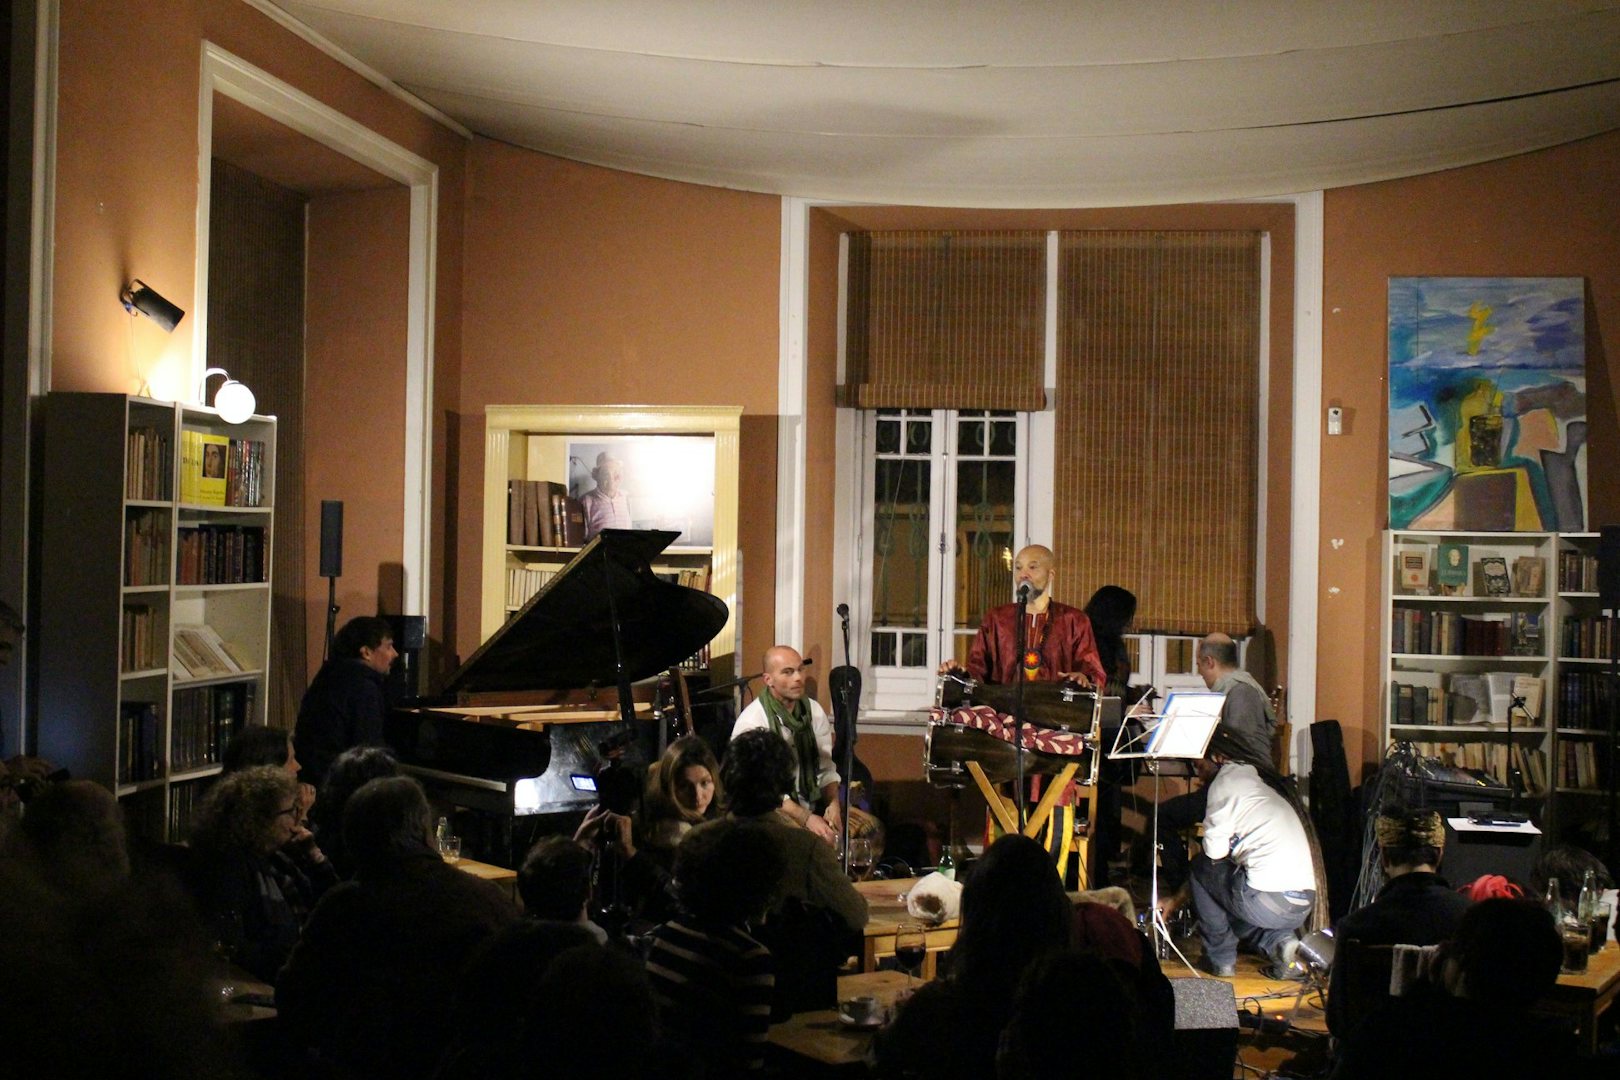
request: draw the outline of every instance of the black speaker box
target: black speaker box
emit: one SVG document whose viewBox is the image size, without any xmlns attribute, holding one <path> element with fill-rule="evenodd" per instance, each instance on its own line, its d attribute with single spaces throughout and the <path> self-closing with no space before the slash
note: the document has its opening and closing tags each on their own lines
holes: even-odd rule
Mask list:
<svg viewBox="0 0 1620 1080">
<path fill-rule="evenodd" d="M 321 504 L 320 576 L 333 578 L 342 576 L 343 526 L 343 501 L 323 500 Z"/>
<path fill-rule="evenodd" d="M 426 617 L 419 615 L 395 615 L 387 617 L 392 626 L 395 646 L 400 652 L 410 652 L 419 651 L 426 646 Z"/>
<path fill-rule="evenodd" d="M 1620 608 L 1620 526 L 1606 526 L 1601 529 L 1598 557 L 1598 583 L 1601 607 L 1607 609 Z"/>
<path fill-rule="evenodd" d="M 1187 1080 L 1230 1080 L 1234 1073 L 1239 1027 L 1234 989 L 1231 983 L 1213 978 L 1174 978 L 1170 980 L 1175 1000 L 1175 1027 L 1171 1057 L 1172 1075 Z"/>
</svg>

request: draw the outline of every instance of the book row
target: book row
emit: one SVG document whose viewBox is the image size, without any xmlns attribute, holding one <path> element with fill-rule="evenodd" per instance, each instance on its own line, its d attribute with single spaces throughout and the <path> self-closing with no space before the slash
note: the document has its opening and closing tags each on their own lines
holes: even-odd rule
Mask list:
<svg viewBox="0 0 1620 1080">
<path fill-rule="evenodd" d="M 1485 553 L 1471 561 L 1468 544 L 1444 542 L 1433 548 L 1434 566 L 1430 565 L 1431 549 L 1427 547 L 1406 547 L 1396 551 L 1396 579 L 1403 593 L 1428 595 L 1540 597 L 1544 596 L 1546 561 L 1539 555 L 1516 556 L 1510 566 L 1505 555 Z"/>
<path fill-rule="evenodd" d="M 1560 673 L 1558 723 L 1560 727 L 1594 729 L 1607 728 L 1611 709 L 1620 695 L 1608 674 L 1598 671 L 1564 671 Z"/>
<path fill-rule="evenodd" d="M 508 522 L 507 543 L 511 545 L 555 547 L 578 546 L 585 542 L 585 511 L 579 500 L 569 497 L 565 485 L 555 482 L 531 480 L 509 480 L 508 485 Z"/>
<path fill-rule="evenodd" d="M 1529 728 L 1542 726 L 1543 681 L 1539 677 L 1508 672 L 1490 672 L 1481 674 L 1459 673 L 1444 677 L 1443 684 L 1391 682 L 1390 723 L 1410 725 L 1455 726 L 1506 725 L 1511 715 L 1514 725 Z"/>
<path fill-rule="evenodd" d="M 129 430 L 127 442 L 125 499 L 168 501 L 172 499 L 171 432 L 165 429 L 142 427 Z"/>
<path fill-rule="evenodd" d="M 175 626 L 173 641 L 174 674 L 195 679 L 211 678 L 248 672 L 254 669 L 252 661 L 224 639 L 212 628 L 206 624 Z"/>
<path fill-rule="evenodd" d="M 234 438 L 185 428 L 181 434 L 181 458 L 180 481 L 182 503 L 196 505 L 255 507 L 262 505 L 265 464 L 265 441 Z"/>
<path fill-rule="evenodd" d="M 135 783 L 160 777 L 162 773 L 162 758 L 160 750 L 161 727 L 158 709 L 155 703 L 130 702 L 120 705 L 118 738 L 119 756 L 117 775 L 118 783 Z"/>
<path fill-rule="evenodd" d="M 168 836 L 177 840 L 184 838 L 189 834 L 196 806 L 211 784 L 212 778 L 206 778 L 170 786 L 168 818 Z"/>
<path fill-rule="evenodd" d="M 508 568 L 506 603 L 507 608 L 517 608 L 522 606 L 556 575 L 556 570 L 525 567 Z"/>
<path fill-rule="evenodd" d="M 1598 592 L 1598 560 L 1595 555 L 1573 550 L 1564 550 L 1558 554 L 1558 589 L 1562 592 Z"/>
<path fill-rule="evenodd" d="M 179 555 L 177 562 L 178 584 L 185 585 L 256 583 L 265 581 L 265 527 L 219 524 L 192 525 L 178 528 Z"/>
<path fill-rule="evenodd" d="M 174 694 L 171 710 L 171 751 L 172 769 L 177 772 L 221 763 L 224 748 L 235 734 L 252 721 L 258 686 L 254 681 L 180 690 Z"/>
<path fill-rule="evenodd" d="M 1491 616 L 1466 616 L 1453 612 L 1397 607 L 1393 613 L 1391 632 L 1391 651 L 1395 653 L 1429 655 L 1472 656 L 1541 655 L 1543 651 L 1541 613 L 1521 611 Z"/>
<path fill-rule="evenodd" d="M 1608 774 L 1606 749 L 1593 741 L 1573 739 L 1560 740 L 1558 749 L 1559 763 L 1557 784 L 1561 787 L 1593 790 L 1607 787 Z"/>
<path fill-rule="evenodd" d="M 1561 621 L 1560 638 L 1560 655 L 1565 657 L 1609 659 L 1614 641 L 1614 618 L 1606 616 L 1591 616 L 1583 617 L 1567 616 Z"/>
<path fill-rule="evenodd" d="M 1544 751 L 1515 744 L 1510 749 L 1507 744 L 1499 742 L 1475 742 L 1457 743 L 1414 743 L 1415 750 L 1423 756 L 1436 759 L 1450 766 L 1487 773 L 1505 786 L 1508 782 L 1510 764 L 1519 771 L 1523 784 L 1522 790 L 1529 794 L 1545 794 L 1550 787 L 1547 757 Z"/>
<path fill-rule="evenodd" d="M 123 608 L 122 622 L 120 671 L 124 672 L 149 671 L 162 668 L 166 665 L 167 643 L 164 624 L 159 611 L 149 606 L 136 605 Z"/>
<path fill-rule="evenodd" d="M 137 510 L 127 516 L 125 524 L 124 565 L 124 585 L 134 587 L 168 584 L 169 524 L 167 512 L 159 510 Z"/>
</svg>

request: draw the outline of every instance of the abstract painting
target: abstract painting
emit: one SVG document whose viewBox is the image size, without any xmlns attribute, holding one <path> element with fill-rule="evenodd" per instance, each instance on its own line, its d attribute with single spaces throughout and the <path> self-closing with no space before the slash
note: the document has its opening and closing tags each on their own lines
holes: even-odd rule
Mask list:
<svg viewBox="0 0 1620 1080">
<path fill-rule="evenodd" d="M 1405 277 L 1389 281 L 1389 516 L 1391 528 L 1480 532 L 1513 531 L 1585 531 L 1587 510 L 1584 279 Z"/>
</svg>

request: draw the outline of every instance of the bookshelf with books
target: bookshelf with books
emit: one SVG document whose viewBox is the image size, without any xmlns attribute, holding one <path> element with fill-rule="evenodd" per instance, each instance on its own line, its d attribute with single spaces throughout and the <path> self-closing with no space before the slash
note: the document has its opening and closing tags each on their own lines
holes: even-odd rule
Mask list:
<svg viewBox="0 0 1620 1080">
<path fill-rule="evenodd" d="M 1598 532 L 1560 534 L 1555 573 L 1556 660 L 1557 672 L 1555 783 L 1558 796 L 1556 813 L 1559 832 L 1602 818 L 1611 762 L 1608 735 L 1611 702 L 1610 658 L 1617 630 L 1613 611 L 1603 609 L 1598 584 Z"/>
<path fill-rule="evenodd" d="M 242 725 L 264 722 L 270 627 L 275 419 L 256 416 L 239 425 L 225 424 L 212 409 L 117 394 L 53 393 L 44 402 L 44 467 L 48 482 L 42 508 L 40 726 L 40 753 L 81 777 L 103 783 L 119 795 L 131 829 L 155 838 L 180 838 L 194 800 L 218 769 L 223 746 Z"/>
<path fill-rule="evenodd" d="M 1473 533 L 1391 529 L 1384 538 L 1385 610 L 1382 629 L 1383 687 L 1382 713 L 1385 741 L 1411 741 L 1424 753 L 1460 767 L 1479 769 L 1505 781 L 1510 767 L 1521 773 L 1525 795 L 1547 796 L 1553 785 L 1554 742 L 1551 719 L 1556 675 L 1552 656 L 1554 535 L 1547 533 Z"/>
<path fill-rule="evenodd" d="M 483 563 L 481 633 L 487 639 L 577 554 L 585 540 L 585 508 L 569 491 L 570 473 L 580 474 L 581 445 L 621 445 L 648 437 L 693 436 L 680 442 L 710 441 L 713 448 L 713 469 L 683 474 L 679 480 L 699 482 L 705 497 L 712 491 L 712 543 L 676 544 L 662 552 L 651 569 L 671 582 L 708 591 L 728 602 L 733 618 L 704 652 L 690 661 L 728 678 L 735 661 L 738 557 L 736 549 L 739 409 L 727 407 L 489 406 L 486 410 Z"/>
</svg>

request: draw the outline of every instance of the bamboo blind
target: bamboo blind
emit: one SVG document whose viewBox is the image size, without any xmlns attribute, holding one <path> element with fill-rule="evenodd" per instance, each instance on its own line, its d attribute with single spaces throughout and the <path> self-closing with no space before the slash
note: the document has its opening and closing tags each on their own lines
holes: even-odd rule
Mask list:
<svg viewBox="0 0 1620 1080">
<path fill-rule="evenodd" d="M 1260 338 L 1260 237 L 1252 232 L 1144 232 L 1088 231 L 1063 233 L 1060 246 L 1054 545 L 1062 561 L 1062 577 L 1080 598 L 1105 583 L 1120 584 L 1138 595 L 1137 626 L 1161 631 L 1245 634 L 1254 621 Z"/>
<path fill-rule="evenodd" d="M 1044 409 L 1045 233 L 1038 231 L 983 231 L 959 232 L 889 231 L 850 234 L 847 291 L 845 403 L 862 408 L 942 408 L 1034 411 Z"/>
</svg>

